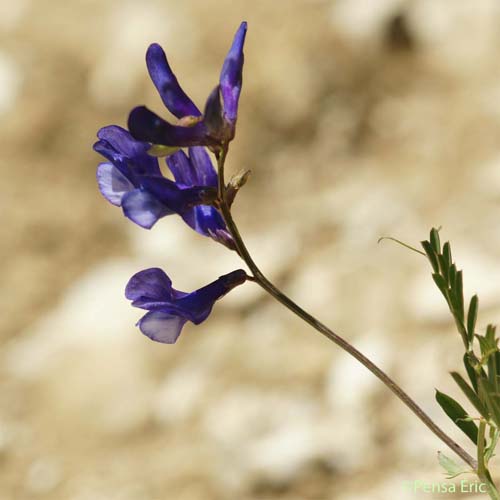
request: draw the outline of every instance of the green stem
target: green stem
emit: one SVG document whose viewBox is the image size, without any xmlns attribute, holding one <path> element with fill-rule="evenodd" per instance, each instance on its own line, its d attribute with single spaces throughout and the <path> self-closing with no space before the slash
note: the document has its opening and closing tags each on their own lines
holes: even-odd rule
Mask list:
<svg viewBox="0 0 500 500">
<path fill-rule="evenodd" d="M 487 470 L 484 459 L 484 445 L 485 437 L 486 423 L 482 418 L 479 425 L 477 447 L 478 463 L 477 474 L 481 479 L 485 479 Z"/>
<path fill-rule="evenodd" d="M 397 396 L 433 433 L 473 469 L 477 469 L 477 464 L 474 458 L 470 455 L 442 430 L 432 420 L 402 388 L 397 384 L 383 371 L 362 353 L 299 306 L 283 293 L 265 277 L 253 260 L 245 245 L 233 218 L 225 197 L 224 164 L 228 149 L 226 144 L 217 155 L 219 182 L 219 199 L 220 209 L 228 229 L 232 236 L 238 253 L 253 274 L 253 281 L 257 282 L 265 291 L 299 317 L 352 356 L 369 370 Z"/>
<path fill-rule="evenodd" d="M 485 461 L 485 439 L 486 423 L 482 418 L 479 425 L 477 448 L 477 458 L 478 464 L 477 471 L 477 475 L 481 482 L 486 485 L 490 498 L 494 500 L 500 500 L 500 495 L 492 479 L 486 464 Z"/>
</svg>

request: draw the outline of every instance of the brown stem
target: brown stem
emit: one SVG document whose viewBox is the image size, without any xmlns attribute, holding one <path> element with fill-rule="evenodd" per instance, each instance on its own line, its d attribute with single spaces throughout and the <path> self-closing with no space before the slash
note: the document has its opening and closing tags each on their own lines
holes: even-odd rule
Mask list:
<svg viewBox="0 0 500 500">
<path fill-rule="evenodd" d="M 228 149 L 226 144 L 217 156 L 219 181 L 219 199 L 220 209 L 228 229 L 232 236 L 238 253 L 252 272 L 254 280 L 267 292 L 278 301 L 299 317 L 352 356 L 367 368 L 399 398 L 432 432 L 472 468 L 476 471 L 477 465 L 476 460 L 462 448 L 439 427 L 433 421 L 401 387 L 397 384 L 382 370 L 353 346 L 303 309 L 283 293 L 265 277 L 253 260 L 241 237 L 225 198 L 224 164 Z"/>
</svg>

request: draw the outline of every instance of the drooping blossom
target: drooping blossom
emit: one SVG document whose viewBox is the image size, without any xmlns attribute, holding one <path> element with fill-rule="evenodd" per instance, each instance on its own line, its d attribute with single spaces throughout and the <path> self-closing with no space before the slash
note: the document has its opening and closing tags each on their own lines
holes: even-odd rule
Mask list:
<svg viewBox="0 0 500 500">
<path fill-rule="evenodd" d="M 132 300 L 132 305 L 148 311 L 137 323 L 143 334 L 155 341 L 172 344 L 177 340 L 185 323 L 189 321 L 197 325 L 204 321 L 209 315 L 215 302 L 224 296 L 235 287 L 244 283 L 247 278 L 245 271 L 237 270 L 222 276 L 213 282 L 191 293 L 182 292 L 174 289 L 170 278 L 160 268 L 151 268 L 139 272 L 132 277 L 127 284 L 125 294 L 127 299 Z"/>
</svg>

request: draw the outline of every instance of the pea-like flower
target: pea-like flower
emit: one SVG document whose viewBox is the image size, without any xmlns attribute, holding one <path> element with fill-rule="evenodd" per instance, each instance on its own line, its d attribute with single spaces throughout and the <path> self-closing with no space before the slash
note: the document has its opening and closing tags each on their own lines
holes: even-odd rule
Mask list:
<svg viewBox="0 0 500 500">
<path fill-rule="evenodd" d="M 190 187 L 201 186 L 217 190 L 218 178 L 206 149 L 202 147 L 189 147 L 187 156 L 183 150 L 167 157 L 166 162 L 169 169 L 173 175 L 177 185 L 185 189 Z M 218 210 L 213 206 L 202 204 L 198 204 L 180 213 L 184 221 L 198 233 L 209 237 L 231 249 L 235 248 L 234 241 L 226 227 L 224 220 Z M 150 181 L 149 186 L 153 193 L 156 189 L 154 181 Z"/>
<path fill-rule="evenodd" d="M 171 344 L 176 342 L 185 323 L 189 321 L 197 325 L 204 321 L 209 315 L 213 307 L 214 303 L 235 287 L 244 283 L 247 278 L 245 271 L 237 270 L 220 277 L 215 281 L 202 288 L 190 293 L 181 292 L 172 288 L 172 282 L 165 272 L 158 268 L 151 268 L 139 272 L 130 279 L 126 287 L 125 295 L 127 299 L 132 300 L 132 305 L 149 311 L 139 320 L 137 324 L 144 335 L 155 341 Z"/>
<path fill-rule="evenodd" d="M 148 155 L 149 144 L 134 139 L 129 132 L 119 126 L 107 126 L 98 131 L 98 139 L 93 148 L 109 161 L 99 164 L 97 171 L 97 178 L 100 191 L 107 200 L 114 205 L 122 207 L 124 215 L 140 226 L 149 229 L 162 217 L 175 213 L 179 214 L 189 226 L 201 234 L 233 248 L 234 244 L 221 215 L 214 207 L 207 204 L 215 199 L 217 192 L 217 174 L 204 147 L 189 147 L 189 157 L 182 150 L 167 158 L 167 164 L 175 178 L 175 182 L 162 176 L 157 158 Z"/>
<path fill-rule="evenodd" d="M 231 47 L 225 59 L 220 75 L 219 83 L 208 97 L 203 114 L 182 89 L 169 65 L 163 49 L 156 42 L 148 48 L 146 56 L 147 67 L 152 80 L 168 110 L 180 120 L 176 125 L 169 123 L 144 106 L 135 107 L 129 115 L 128 127 L 134 137 L 143 141 L 172 148 L 202 145 L 216 150 L 224 143 L 228 142 L 234 138 L 239 98 L 242 85 L 242 71 L 244 59 L 243 48 L 247 27 L 246 22 L 242 22 L 236 33 Z"/>
</svg>

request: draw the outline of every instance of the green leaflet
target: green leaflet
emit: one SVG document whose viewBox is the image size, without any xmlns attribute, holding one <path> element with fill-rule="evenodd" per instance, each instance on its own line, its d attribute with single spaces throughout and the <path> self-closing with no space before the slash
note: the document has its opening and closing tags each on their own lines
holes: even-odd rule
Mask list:
<svg viewBox="0 0 500 500">
<path fill-rule="evenodd" d="M 467 383 L 459 373 L 455 372 L 451 372 L 451 375 L 457 384 L 464 393 L 469 400 L 476 409 L 485 419 L 489 420 L 489 412 L 472 388 Z"/>
<path fill-rule="evenodd" d="M 477 444 L 478 432 L 478 428 L 476 424 L 468 419 L 471 419 L 461 405 L 449 396 L 437 390 L 436 391 L 436 400 L 443 410 L 448 416 L 471 440 L 475 444 Z"/>
<path fill-rule="evenodd" d="M 467 330 L 469 341 L 471 345 L 474 337 L 474 332 L 477 320 L 478 310 L 478 296 L 474 295 L 470 301 L 468 313 L 467 318 Z"/>
<path fill-rule="evenodd" d="M 430 243 L 436 254 L 442 253 L 441 252 L 441 247 L 439 233 L 437 229 L 436 228 L 432 228 L 430 232 Z"/>
<path fill-rule="evenodd" d="M 475 392 L 478 393 L 478 389 L 477 374 L 474 368 L 473 361 L 473 359 L 471 359 L 473 355 L 466 352 L 463 358 L 463 362 L 469 378 L 473 387 Z"/>
<path fill-rule="evenodd" d="M 438 452 L 438 459 L 439 463 L 445 470 L 447 479 L 452 479 L 462 474 L 467 473 L 471 471 L 458 464 L 453 460 L 448 457 L 441 452 Z"/>
<path fill-rule="evenodd" d="M 428 241 L 422 241 L 421 244 L 428 258 L 435 273 L 439 273 L 439 264 L 437 255 L 432 246 Z"/>
</svg>

